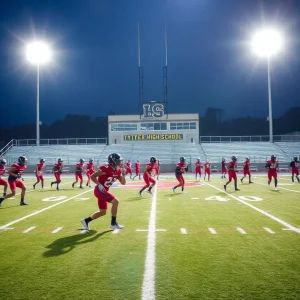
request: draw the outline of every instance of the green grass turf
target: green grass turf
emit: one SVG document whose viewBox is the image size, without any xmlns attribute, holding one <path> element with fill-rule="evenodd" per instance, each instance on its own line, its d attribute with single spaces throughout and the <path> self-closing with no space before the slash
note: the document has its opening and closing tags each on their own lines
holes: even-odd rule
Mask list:
<svg viewBox="0 0 300 300">
<path fill-rule="evenodd" d="M 156 228 L 167 230 L 163 232 L 156 232 L 156 299 L 299 299 L 300 289 L 300 234 L 290 230 L 283 230 L 285 226 L 231 197 L 248 196 L 260 197 L 262 201 L 244 201 L 300 229 L 300 184 L 278 186 L 280 191 L 274 191 L 266 185 L 266 177 L 254 178 L 256 184 L 239 184 L 241 191 L 234 193 L 232 183 L 228 187 L 228 195 L 222 191 L 225 180 L 213 176 L 209 186 L 204 184 L 186 188 L 187 194 L 173 193 L 168 182 L 175 182 L 174 178 L 158 181 L 157 198 Z M 28 187 L 26 200 L 30 205 L 26 207 L 19 207 L 19 194 L 12 200 L 5 200 L 0 209 L 0 226 L 51 206 L 53 207 L 9 226 L 14 229 L 0 230 L 0 276 L 1 280 L 0 299 L 141 299 L 148 232 L 137 232 L 136 229 L 148 229 L 152 200 L 151 196 L 145 193 L 142 199 L 136 196 L 138 189 L 134 187 L 110 189 L 120 200 L 118 221 L 126 227 L 117 234 L 113 234 L 109 228 L 110 214 L 91 223 L 91 232 L 82 235 L 80 220 L 98 209 L 91 189 L 71 189 L 72 178 L 64 178 L 60 191 L 50 189 L 30 191 L 34 180 L 25 178 L 25 182 Z M 42 201 L 43 199 L 58 196 L 66 196 L 61 201 Z M 279 184 L 291 184 L 289 177 L 279 177 Z M 204 200 L 215 196 L 224 197 L 228 201 Z M 22 232 L 33 226 L 37 227 L 28 233 Z M 236 227 L 242 228 L 248 234 L 241 234 Z M 207 228 L 214 228 L 218 234 L 212 234 Z M 52 233 L 57 227 L 63 227 L 58 233 Z M 182 234 L 180 228 L 185 228 L 188 234 Z M 271 229 L 275 234 L 268 233 L 264 227 Z M 90 198 L 82 201 L 76 198 Z M 127 184 L 132 185 L 130 179 Z M 192 179 L 186 181 L 193 183 Z"/>
</svg>

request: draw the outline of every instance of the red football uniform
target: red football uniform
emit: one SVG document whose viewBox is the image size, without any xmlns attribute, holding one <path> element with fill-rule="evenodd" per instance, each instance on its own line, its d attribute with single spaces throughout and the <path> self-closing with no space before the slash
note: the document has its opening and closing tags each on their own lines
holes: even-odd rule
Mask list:
<svg viewBox="0 0 300 300">
<path fill-rule="evenodd" d="M 111 165 L 107 164 L 105 165 L 101 165 L 98 169 L 105 173 L 104 175 L 98 176 L 97 181 L 104 187 L 101 191 L 97 185 L 94 190 L 94 195 L 97 197 L 98 201 L 98 205 L 99 209 L 107 209 L 107 202 L 111 202 L 115 197 L 115 196 L 108 192 L 108 191 L 110 187 L 122 174 L 122 172 L 120 168 L 113 169 Z"/>
<path fill-rule="evenodd" d="M 183 185 L 185 181 L 184 182 L 183 173 L 185 173 L 185 168 L 187 167 L 186 163 L 182 162 L 178 162 L 176 166 L 175 173 L 176 178 L 179 182 L 180 183 Z"/>
<path fill-rule="evenodd" d="M 131 175 L 132 174 L 131 163 L 129 160 L 127 163 L 126 161 L 126 175 L 129 174 Z"/>
<path fill-rule="evenodd" d="M 24 188 L 25 187 L 22 181 L 19 180 L 19 178 L 9 175 L 8 180 L 9 185 L 11 190 L 16 189 L 16 187 L 20 188 Z M 15 164 L 12 164 L 11 168 L 15 168 L 16 169 L 12 172 L 15 174 L 20 174 L 27 169 L 27 166 L 25 165 L 20 165 L 17 163 L 13 163 Z"/>
<path fill-rule="evenodd" d="M 143 176 L 143 178 L 146 184 L 149 185 L 151 184 L 149 183 L 156 183 L 156 182 L 152 177 L 152 171 L 155 170 L 156 166 L 156 163 L 153 163 L 149 162 L 146 166 Z"/>
<path fill-rule="evenodd" d="M 44 180 L 42 171 L 45 167 L 45 164 L 43 163 L 38 163 L 37 165 L 37 169 L 36 176 L 37 178 L 43 181 Z"/>
<path fill-rule="evenodd" d="M 79 178 L 82 182 L 83 179 L 82 174 L 84 168 L 84 164 L 82 163 L 77 163 L 75 169 L 75 176 L 76 182 Z"/>
<path fill-rule="evenodd" d="M 297 161 L 292 161 L 290 165 L 291 165 L 292 176 L 296 175 L 297 177 L 299 174 L 299 162 Z"/>
<path fill-rule="evenodd" d="M 6 170 L 6 169 L 4 165 L 0 165 L 0 185 L 6 186 L 8 185 L 7 181 L 1 178 L 1 176 L 3 176 Z"/>
<path fill-rule="evenodd" d="M 222 160 L 221 164 L 222 174 L 226 173 L 225 174 L 227 173 L 226 162 L 225 160 Z"/>
<path fill-rule="evenodd" d="M 61 163 L 58 163 L 54 164 L 53 170 L 55 178 L 56 178 L 56 181 L 60 181 L 60 176 L 64 165 Z"/>
<path fill-rule="evenodd" d="M 140 175 L 140 168 L 141 166 L 140 162 L 136 162 L 135 164 L 135 168 L 136 176 Z"/>
<path fill-rule="evenodd" d="M 230 161 L 228 164 L 228 169 L 229 183 L 233 178 L 235 182 L 237 179 L 236 172 L 237 166 L 237 162 L 235 161 Z"/>
<path fill-rule="evenodd" d="M 87 163 L 86 167 L 87 171 L 88 178 L 89 176 L 90 175 L 94 173 L 94 167 L 95 167 L 94 163 Z"/>
<path fill-rule="evenodd" d="M 250 177 L 250 161 L 248 161 L 246 160 L 243 164 L 243 170 L 244 176 L 249 175 Z"/>
<path fill-rule="evenodd" d="M 266 162 L 266 166 L 268 169 L 268 178 L 270 182 L 272 178 L 272 177 L 277 178 L 277 173 L 278 165 L 279 167 L 278 161 L 267 160 Z"/>
<path fill-rule="evenodd" d="M 201 175 L 201 165 L 202 167 L 200 160 L 197 160 L 195 164 L 195 173 L 196 175 L 199 174 Z"/>
<path fill-rule="evenodd" d="M 211 163 L 207 161 L 206 161 L 204 165 L 205 170 L 205 174 L 206 174 L 210 175 L 211 171 Z"/>
</svg>

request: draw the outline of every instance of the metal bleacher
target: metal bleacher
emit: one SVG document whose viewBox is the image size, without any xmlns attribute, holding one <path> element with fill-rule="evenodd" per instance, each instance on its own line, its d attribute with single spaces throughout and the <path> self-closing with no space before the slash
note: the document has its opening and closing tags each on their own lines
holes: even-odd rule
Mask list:
<svg viewBox="0 0 300 300">
<path fill-rule="evenodd" d="M 276 142 L 275 144 L 279 146 L 286 155 L 291 159 L 295 156 L 300 157 L 300 142 Z"/>
</svg>

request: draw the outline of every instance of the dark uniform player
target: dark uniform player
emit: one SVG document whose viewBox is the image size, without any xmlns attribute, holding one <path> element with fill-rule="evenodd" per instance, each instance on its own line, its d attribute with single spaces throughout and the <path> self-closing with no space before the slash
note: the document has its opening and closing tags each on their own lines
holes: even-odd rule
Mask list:
<svg viewBox="0 0 300 300">
<path fill-rule="evenodd" d="M 139 195 L 142 196 L 142 192 L 147 188 L 148 188 L 147 192 L 152 195 L 152 189 L 155 185 L 156 184 L 156 180 L 153 178 L 152 177 L 152 172 L 156 167 L 156 161 L 157 161 L 156 157 L 152 157 L 151 156 L 150 161 L 146 166 L 143 176 L 143 178 L 146 184 L 139 192 Z"/>
<path fill-rule="evenodd" d="M 113 153 L 108 156 L 108 164 L 102 165 L 100 166 L 98 171 L 97 171 L 91 176 L 91 180 L 96 184 L 94 191 L 94 195 L 98 200 L 98 205 L 99 211 L 95 212 L 91 216 L 81 220 L 81 222 L 86 230 L 89 230 L 89 223 L 94 220 L 105 215 L 107 210 L 107 202 L 112 204 L 111 214 L 112 214 L 110 227 L 113 229 L 121 229 L 125 226 L 118 224 L 116 220 L 119 202 L 119 201 L 113 194 L 109 193 L 109 189 L 112 184 L 117 180 L 123 185 L 127 184 L 126 183 L 125 175 L 124 177 L 125 171 L 122 175 L 122 171 L 120 167 L 122 159 L 119 153 Z"/>
<path fill-rule="evenodd" d="M 90 180 L 91 176 L 94 172 L 94 160 L 92 159 L 90 159 L 86 166 L 86 172 L 88 179 L 87 184 L 86 182 L 86 186 L 92 187 L 90 185 Z"/>
<path fill-rule="evenodd" d="M 20 188 L 22 190 L 21 193 L 21 198 L 20 205 L 23 206 L 27 205 L 24 201 L 25 194 L 26 192 L 26 188 L 21 180 L 18 180 L 21 178 L 21 174 L 27 167 L 26 168 L 27 158 L 24 156 L 20 156 L 18 159 L 18 163 L 14 163 L 8 171 L 9 177 L 8 176 L 8 181 L 11 191 L 11 193 L 1 198 L 0 199 L 0 205 L 6 199 L 13 197 L 16 193 L 16 188 Z"/>
<path fill-rule="evenodd" d="M 175 174 L 177 181 L 178 179 L 179 184 L 175 186 L 172 189 L 174 193 L 177 187 L 181 187 L 182 193 L 185 193 L 184 188 L 185 181 L 183 177 L 183 173 L 187 172 L 188 170 L 187 163 L 186 165 L 186 160 L 184 157 L 180 157 L 180 162 L 177 163 L 175 170 Z"/>
<path fill-rule="evenodd" d="M 84 170 L 84 162 L 85 162 L 84 160 L 80 158 L 80 159 L 79 163 L 76 164 L 75 171 L 75 182 L 72 183 L 72 187 L 74 188 L 76 183 L 77 183 L 80 178 L 80 187 L 78 188 L 83 188 L 82 184 L 83 182 L 83 178 L 82 174 Z"/>
<path fill-rule="evenodd" d="M 243 172 L 244 176 L 240 179 L 241 181 L 242 184 L 243 182 L 243 180 L 248 174 L 249 178 L 249 184 L 254 183 L 251 180 L 250 165 L 250 161 L 249 157 L 246 157 L 244 162 L 243 165 Z"/>
<path fill-rule="evenodd" d="M 51 183 L 51 188 L 53 184 L 57 184 L 57 185 L 56 189 L 59 190 L 59 185 L 61 182 L 61 178 L 60 180 L 61 176 L 63 167 L 63 160 L 60 158 L 59 158 L 57 163 L 55 165 L 54 163 L 53 170 L 56 181 L 52 182 Z"/>
<path fill-rule="evenodd" d="M 237 187 L 237 178 L 236 174 L 237 164 L 237 160 L 236 156 L 232 156 L 232 160 L 233 161 L 229 162 L 227 169 L 228 169 L 228 174 L 229 178 L 225 185 L 224 184 L 224 189 L 226 192 L 226 188 L 229 183 L 234 179 L 234 183 L 235 191 L 239 191 L 239 189 Z"/>
<path fill-rule="evenodd" d="M 0 159 L 0 185 L 3 185 L 4 186 L 3 197 L 6 196 L 7 189 L 8 185 L 7 181 L 2 178 L 1 177 L 5 174 L 6 170 L 6 160 L 4 159 Z"/>
<path fill-rule="evenodd" d="M 43 170 L 45 167 L 45 161 L 42 157 L 42 159 L 40 159 L 40 161 L 36 166 L 36 170 L 35 170 L 37 181 L 33 186 L 34 190 L 37 183 L 41 182 L 42 190 L 44 187 L 44 183 Z"/>
<path fill-rule="evenodd" d="M 277 177 L 277 173 L 279 166 L 278 162 L 275 155 L 272 155 L 271 158 L 271 160 L 267 160 L 266 163 L 265 168 L 269 169 L 268 170 L 268 184 L 269 186 L 272 180 L 272 176 L 274 178 L 275 188 L 275 190 L 277 190 L 277 186 L 278 182 Z"/>
<path fill-rule="evenodd" d="M 294 175 L 296 175 L 296 178 L 298 182 L 300 182 L 299 177 L 299 166 L 298 157 L 294 157 L 290 164 L 292 175 L 292 182 L 294 182 Z"/>
</svg>

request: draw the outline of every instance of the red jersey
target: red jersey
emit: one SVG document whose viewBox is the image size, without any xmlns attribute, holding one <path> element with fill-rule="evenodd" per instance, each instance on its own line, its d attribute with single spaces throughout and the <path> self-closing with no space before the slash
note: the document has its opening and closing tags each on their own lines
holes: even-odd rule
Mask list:
<svg viewBox="0 0 300 300">
<path fill-rule="evenodd" d="M 146 174 L 150 176 L 151 176 L 152 171 L 155 170 L 156 166 L 156 165 L 155 163 L 151 163 L 151 162 L 147 164 L 145 169 L 144 174 Z"/>
<path fill-rule="evenodd" d="M 15 168 L 16 169 L 12 172 L 16 175 L 19 173 L 21 173 L 27 169 L 27 166 L 25 165 L 22 166 L 17 163 L 13 163 L 15 164 L 12 164 L 11 168 Z M 9 174 L 8 181 L 14 181 L 18 179 L 19 178 L 14 177 L 10 175 Z"/>
<path fill-rule="evenodd" d="M 122 172 L 123 171 L 119 168 L 113 169 L 111 165 L 107 164 L 106 165 L 102 165 L 99 167 L 99 171 L 100 170 L 106 174 L 100 176 L 99 175 L 97 179 L 99 183 L 103 185 L 106 190 L 109 190 L 110 186 L 121 176 Z"/>
<path fill-rule="evenodd" d="M 87 168 L 87 172 L 94 172 L 94 163 L 87 163 L 86 168 Z"/>
<path fill-rule="evenodd" d="M 204 166 L 205 166 L 206 169 L 210 169 L 211 163 L 209 162 L 205 162 Z"/>
<path fill-rule="evenodd" d="M 187 167 L 186 163 L 180 162 L 178 163 L 177 163 L 175 171 L 175 175 L 177 176 L 181 176 L 185 171 L 184 169 Z"/>
<path fill-rule="evenodd" d="M 40 173 L 45 166 L 45 164 L 43 163 L 38 163 L 37 165 L 37 169 Z"/>
<path fill-rule="evenodd" d="M 226 168 L 226 161 L 224 160 L 222 160 L 221 164 L 222 168 Z"/>
<path fill-rule="evenodd" d="M 243 167 L 244 170 L 249 171 L 250 169 L 250 162 L 249 161 L 245 161 Z"/>
<path fill-rule="evenodd" d="M 82 163 L 77 163 L 75 168 L 75 172 L 78 173 L 82 173 L 83 172 L 84 164 Z"/>
<path fill-rule="evenodd" d="M 278 166 L 278 161 L 267 160 L 266 163 L 266 167 L 270 170 L 277 170 Z"/>
<path fill-rule="evenodd" d="M 0 176 L 3 176 L 6 170 L 5 166 L 4 165 L 0 165 Z"/>
<path fill-rule="evenodd" d="M 195 164 L 195 166 L 198 170 L 199 169 L 201 168 L 201 164 L 200 160 L 197 160 Z"/>
<path fill-rule="evenodd" d="M 228 164 L 228 171 L 231 172 L 235 172 L 237 168 L 237 162 L 235 161 L 230 161 Z"/>
<path fill-rule="evenodd" d="M 136 170 L 140 170 L 141 165 L 140 162 L 136 162 L 135 164 L 135 168 Z"/>
<path fill-rule="evenodd" d="M 127 169 L 131 169 L 131 162 L 126 162 L 126 167 Z"/>
<path fill-rule="evenodd" d="M 62 170 L 63 166 L 63 164 L 61 163 L 57 163 L 55 164 L 54 165 L 53 170 L 54 172 L 58 172 Z"/>
</svg>

